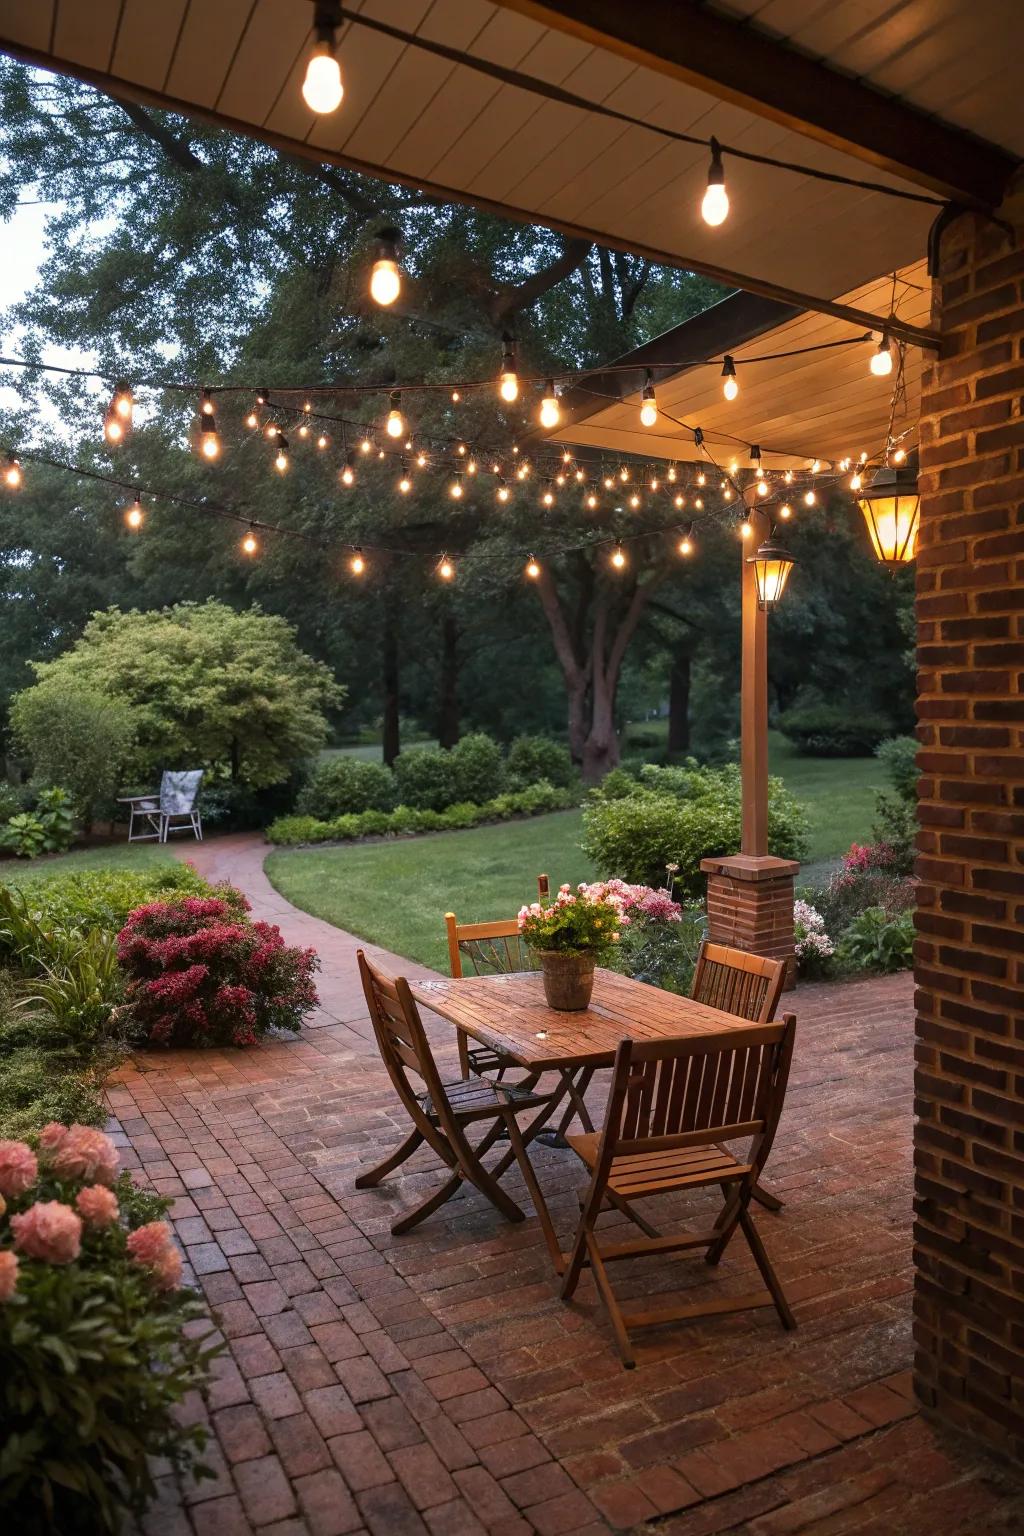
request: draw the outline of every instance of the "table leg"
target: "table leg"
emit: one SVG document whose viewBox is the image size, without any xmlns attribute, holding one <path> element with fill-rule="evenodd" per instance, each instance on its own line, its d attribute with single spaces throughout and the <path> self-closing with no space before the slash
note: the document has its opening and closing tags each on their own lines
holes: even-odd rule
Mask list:
<svg viewBox="0 0 1024 1536">
<path fill-rule="evenodd" d="M 539 1132 L 538 1138 L 546 1145 L 558 1148 L 567 1148 L 566 1133 L 574 1118 L 578 1117 L 585 1133 L 593 1133 L 594 1127 L 585 1103 L 584 1095 L 594 1075 L 594 1068 L 584 1067 L 577 1069 L 561 1069 L 560 1074 L 565 1090 L 571 1101 L 556 1129 Z"/>
</svg>

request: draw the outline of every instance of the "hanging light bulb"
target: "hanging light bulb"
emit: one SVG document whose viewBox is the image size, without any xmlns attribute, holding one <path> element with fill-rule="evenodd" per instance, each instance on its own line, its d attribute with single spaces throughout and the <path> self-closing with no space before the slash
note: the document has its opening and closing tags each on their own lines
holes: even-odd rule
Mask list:
<svg viewBox="0 0 1024 1536">
<path fill-rule="evenodd" d="M 219 456 L 221 444 L 215 417 L 211 415 L 204 415 L 200 422 L 200 450 L 203 456 L 209 461 L 213 461 Z"/>
<path fill-rule="evenodd" d="M 496 490 L 496 498 L 498 502 L 504 504 L 508 502 L 511 494 L 509 488 L 504 479 L 501 479 Z"/>
<path fill-rule="evenodd" d="M 250 525 L 249 529 L 241 541 L 241 549 L 248 556 L 253 556 L 259 551 L 259 542 L 255 533 L 254 527 Z"/>
<path fill-rule="evenodd" d="M 704 487 L 706 484 L 706 473 L 702 470 L 698 472 L 696 479 L 696 484 L 700 487 Z"/>
<path fill-rule="evenodd" d="M 15 490 L 22 488 L 23 478 L 20 462 L 13 452 L 9 451 L 4 468 L 4 483 L 8 489 Z"/>
<path fill-rule="evenodd" d="M 639 495 L 634 492 L 629 499 L 629 504 L 631 509 L 635 510 L 639 509 L 641 502 Z"/>
<path fill-rule="evenodd" d="M 256 397 L 257 404 L 262 407 L 269 403 L 269 391 L 264 387 L 257 388 Z"/>
<path fill-rule="evenodd" d="M 589 510 L 595 510 L 598 506 L 598 496 L 593 492 L 589 492 L 585 499 L 585 504 Z"/>
<path fill-rule="evenodd" d="M 201 415 L 211 417 L 215 414 L 215 409 L 211 390 L 207 388 L 202 389 L 201 404 Z"/>
<path fill-rule="evenodd" d="M 770 487 L 765 479 L 761 478 L 756 481 L 756 491 L 759 496 L 764 497 L 768 495 Z"/>
<path fill-rule="evenodd" d="M 125 434 L 125 426 L 120 417 L 111 409 L 107 413 L 104 418 L 104 435 L 108 442 L 115 445 L 123 441 Z"/>
<path fill-rule="evenodd" d="M 717 227 L 723 223 L 729 212 L 729 198 L 726 190 L 721 147 L 717 139 L 712 136 L 710 141 L 711 157 L 706 187 L 701 206 L 702 217 L 709 226 Z"/>
<path fill-rule="evenodd" d="M 906 450 L 901 447 L 896 449 L 893 455 L 893 462 L 898 465 L 903 464 L 907 457 Z"/>
<path fill-rule="evenodd" d="M 531 555 L 525 567 L 525 573 L 528 578 L 535 579 L 539 577 L 541 573 L 541 569 L 535 558 Z"/>
<path fill-rule="evenodd" d="M 625 553 L 621 545 L 617 545 L 613 551 L 610 558 L 610 562 L 614 568 L 621 570 L 625 567 L 627 560 Z"/>
<path fill-rule="evenodd" d="M 502 399 L 508 403 L 514 403 L 518 397 L 519 385 L 513 338 L 506 332 L 503 336 L 503 349 L 501 367 L 499 378 L 499 392 Z"/>
<path fill-rule="evenodd" d="M 699 496 L 694 499 L 694 508 L 698 511 L 702 511 L 704 507 L 703 499 Z"/>
<path fill-rule="evenodd" d="M 780 518 L 784 520 L 789 520 L 793 514 L 793 510 L 791 504 L 785 503 L 780 507 L 779 512 Z"/>
<path fill-rule="evenodd" d="M 784 482 L 787 484 L 792 484 L 794 476 L 792 469 L 787 469 L 784 474 Z"/>
<path fill-rule="evenodd" d="M 746 540 L 752 537 L 753 532 L 753 528 L 750 522 L 746 519 L 741 523 L 740 531 L 741 537 Z"/>
<path fill-rule="evenodd" d="M 457 471 L 449 486 L 449 494 L 452 500 L 462 500 L 464 489 L 461 476 Z"/>
<path fill-rule="evenodd" d="M 303 422 L 299 428 L 299 434 L 300 438 L 305 439 L 309 437 L 310 429 L 306 422 Z"/>
<path fill-rule="evenodd" d="M 416 457 L 416 463 L 419 468 L 425 468 L 428 462 L 427 454 L 421 450 Z"/>
<path fill-rule="evenodd" d="M 850 490 L 855 492 L 860 490 L 862 485 L 862 476 L 858 469 L 851 476 L 849 484 Z"/>
<path fill-rule="evenodd" d="M 317 440 L 317 447 L 322 451 L 328 447 L 329 440 L 326 434 L 321 433 Z"/>
<path fill-rule="evenodd" d="M 472 476 L 477 473 L 478 467 L 475 459 L 470 459 L 466 465 L 466 474 Z"/>
<path fill-rule="evenodd" d="M 667 471 L 666 476 L 667 480 L 671 483 L 675 483 L 677 479 L 677 469 L 675 463 L 671 463 Z"/>
<path fill-rule="evenodd" d="M 357 547 L 353 552 L 349 562 L 349 567 L 353 574 L 360 576 L 365 573 L 366 565 L 362 550 Z"/>
<path fill-rule="evenodd" d="M 516 471 L 516 476 L 518 480 L 523 481 L 527 479 L 530 472 L 530 467 L 527 462 L 523 462 L 518 467 Z"/>
<path fill-rule="evenodd" d="M 340 473 L 340 481 L 347 487 L 351 487 L 355 482 L 354 454 L 350 450 L 346 456 L 346 462 Z"/>
<path fill-rule="evenodd" d="M 342 100 L 344 92 L 339 65 L 334 55 L 336 43 L 336 30 L 340 21 L 338 4 L 324 3 L 315 5 L 315 41 L 308 61 L 302 88 L 303 97 L 309 109 L 319 116 L 336 111 Z"/>
<path fill-rule="evenodd" d="M 685 496 L 681 493 L 676 493 L 675 497 L 673 498 L 674 504 L 677 509 L 682 509 L 685 505 Z"/>
<path fill-rule="evenodd" d="M 267 440 L 273 440 L 279 433 L 281 429 L 275 421 L 269 421 L 264 429 L 264 435 Z"/>
<path fill-rule="evenodd" d="M 816 492 L 812 489 L 808 489 L 805 494 L 803 499 L 806 506 L 810 507 L 816 504 Z"/>
<path fill-rule="evenodd" d="M 274 467 L 281 474 L 287 473 L 290 467 L 290 459 L 287 439 L 283 433 L 278 433 L 278 447 L 274 462 Z"/>
<path fill-rule="evenodd" d="M 454 566 L 447 556 L 443 556 L 437 567 L 437 573 L 440 578 L 447 581 L 452 580 L 455 574 Z"/>
<path fill-rule="evenodd" d="M 550 487 L 545 487 L 541 498 L 542 504 L 546 507 L 551 507 L 555 501 L 555 496 Z"/>
<path fill-rule="evenodd" d="M 409 476 L 407 467 L 403 459 L 401 476 L 398 482 L 398 489 L 401 494 L 405 495 L 409 494 L 412 488 L 412 482 Z"/>
<path fill-rule="evenodd" d="M 370 287 L 371 298 L 379 305 L 387 308 L 396 301 L 401 291 L 401 277 L 398 261 L 398 247 L 400 233 L 396 228 L 386 227 L 377 232 L 375 258 L 371 272 Z"/>
<path fill-rule="evenodd" d="M 577 483 L 583 483 L 586 478 L 585 472 L 582 467 L 577 467 L 574 473 L 574 477 Z"/>
<path fill-rule="evenodd" d="M 251 430 L 256 429 L 260 423 L 256 409 L 252 409 L 245 419 L 245 425 Z"/>
<path fill-rule="evenodd" d="M 686 557 L 692 554 L 693 550 L 692 534 L 693 528 L 692 522 L 684 533 L 680 541 L 678 548 L 680 555 Z"/>
<path fill-rule="evenodd" d="M 563 487 L 566 483 L 566 477 L 564 473 L 560 472 L 555 477 L 555 484 L 560 487 Z"/>
<path fill-rule="evenodd" d="M 657 492 L 659 485 L 658 477 L 655 475 L 651 477 L 649 484 L 649 490 L 653 493 Z"/>
<path fill-rule="evenodd" d="M 883 333 L 877 348 L 870 360 L 870 370 L 873 375 L 879 377 L 887 376 L 892 373 L 893 363 L 890 340 L 887 334 Z"/>
<path fill-rule="evenodd" d="M 610 475 L 606 475 L 603 480 L 603 482 L 605 489 L 610 490 L 614 487 L 615 482 L 613 477 Z"/>
<path fill-rule="evenodd" d="M 138 531 L 143 524 L 145 515 L 138 493 L 132 503 L 125 511 L 124 516 L 126 524 L 131 531 Z"/>
<path fill-rule="evenodd" d="M 396 390 L 390 393 L 390 407 L 386 422 L 386 431 L 393 440 L 404 436 L 406 429 L 400 406 L 400 392 Z"/>
<path fill-rule="evenodd" d="M 627 483 L 630 478 L 630 472 L 628 466 L 622 463 L 619 470 L 619 478 L 622 483 Z"/>
<path fill-rule="evenodd" d="M 820 459 L 816 458 L 811 461 L 810 469 L 812 474 L 816 474 L 820 472 L 822 468 L 822 465 Z"/>
<path fill-rule="evenodd" d="M 657 424 L 658 412 L 652 374 L 649 368 L 646 373 L 642 394 L 640 413 L 640 421 L 642 426 L 649 429 Z"/>
<path fill-rule="evenodd" d="M 539 418 L 541 427 L 550 430 L 558 426 L 561 418 L 561 413 L 552 378 L 548 379 L 540 408 Z"/>
<path fill-rule="evenodd" d="M 456 389 L 451 392 L 451 400 L 454 405 L 460 402 L 461 398 L 460 392 Z"/>
<path fill-rule="evenodd" d="M 722 491 L 723 499 L 727 502 L 731 501 L 733 494 L 732 490 L 727 484 Z"/>
<path fill-rule="evenodd" d="M 365 436 L 360 443 L 360 452 L 364 455 L 368 455 L 372 450 L 373 445 L 371 439 Z"/>
<path fill-rule="evenodd" d="M 723 396 L 728 401 L 732 401 L 737 398 L 739 391 L 738 381 L 734 359 L 729 355 L 725 355 L 721 375 L 723 382 Z"/>
</svg>

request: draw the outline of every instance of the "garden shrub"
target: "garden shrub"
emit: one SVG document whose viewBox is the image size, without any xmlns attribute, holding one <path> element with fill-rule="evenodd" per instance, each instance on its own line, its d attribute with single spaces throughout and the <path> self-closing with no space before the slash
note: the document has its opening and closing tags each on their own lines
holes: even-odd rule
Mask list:
<svg viewBox="0 0 1024 1536">
<path fill-rule="evenodd" d="M 914 736 L 894 736 L 880 743 L 874 753 L 882 765 L 892 790 L 902 799 L 913 804 L 916 800 L 919 771 L 916 761 L 919 744 Z"/>
<path fill-rule="evenodd" d="M 88 825 L 116 795 L 124 767 L 134 744 L 137 729 L 134 711 L 125 701 L 86 684 L 58 676 L 25 689 L 12 699 L 10 717 L 14 738 L 30 759 L 35 780 L 67 786 L 77 816 Z"/>
<path fill-rule="evenodd" d="M 0 1141 L 0 1417 L 5 1431 L 0 1467 L 0 1503 L 9 1530 L 23 1536 L 121 1531 L 128 1516 L 139 1517 L 155 1492 L 154 1461 L 165 1457 L 179 1474 L 204 1475 L 198 1461 L 206 1431 L 178 1410 L 186 1396 L 206 1384 L 213 1328 L 196 1333 L 207 1309 L 194 1292 L 180 1288 L 181 1260 L 163 1216 L 170 1202 L 135 1189 L 126 1174 L 117 1178 L 117 1151 L 106 1135 L 85 1126 L 52 1123 L 42 1129 L 36 1150 L 17 1140 Z"/>
<path fill-rule="evenodd" d="M 823 757 L 854 757 L 871 755 L 891 730 L 889 723 L 883 716 L 842 705 L 820 704 L 790 710 L 779 716 L 778 728 L 803 755 Z"/>
<path fill-rule="evenodd" d="M 272 1028 L 299 1031 L 303 1016 L 318 1004 L 313 975 L 319 963 L 315 952 L 286 946 L 276 925 L 251 921 L 239 905 L 220 898 L 185 897 L 144 906 L 132 913 L 117 939 L 118 958 L 127 978 L 121 1020 L 134 1037 L 148 1043 L 175 1045 L 245 1045 L 254 1043 Z"/>
<path fill-rule="evenodd" d="M 327 820 L 349 813 L 360 813 L 368 810 L 389 811 L 395 806 L 397 791 L 394 774 L 386 765 L 345 755 L 341 755 L 318 763 L 296 797 L 295 813 Z"/>
<path fill-rule="evenodd" d="M 478 732 L 463 736 L 450 751 L 453 793 L 452 804 L 461 803 L 479 804 L 490 800 L 500 792 L 503 786 L 504 768 L 500 746 L 494 739 L 485 733 Z"/>
<path fill-rule="evenodd" d="M 543 736 L 524 735 L 515 738 L 509 747 L 505 764 L 506 783 L 511 791 L 523 789 L 543 780 L 558 787 L 568 788 L 576 782 L 576 773 L 568 747 Z"/>
<path fill-rule="evenodd" d="M 22 995 L 23 984 L 6 972 L 0 972 L 0 1138 L 24 1136 L 52 1119 L 75 1120 L 92 1124 L 102 1124 L 107 1114 L 100 1095 L 102 1057 L 100 1052 L 86 1049 L 81 1044 L 68 1048 L 63 1028 L 39 1006 L 25 1007 Z"/>
<path fill-rule="evenodd" d="M 669 864 L 678 865 L 677 890 L 685 897 L 696 899 L 704 894 L 704 878 L 700 871 L 701 859 L 738 852 L 740 844 L 741 809 L 739 769 L 732 765 L 712 769 L 692 763 L 683 768 L 644 769 L 644 784 L 632 786 L 632 793 L 607 799 L 602 789 L 592 792 L 584 811 L 583 849 L 604 876 L 619 876 L 631 883 L 659 885 Z M 777 777 L 769 780 L 769 845 L 771 853 L 784 858 L 801 858 L 805 845 L 804 814 Z"/>
<path fill-rule="evenodd" d="M 874 906 L 861 911 L 844 932 L 839 947 L 838 954 L 840 961 L 859 969 L 889 973 L 909 968 L 912 963 L 915 934 L 913 914 L 909 912 L 890 914 L 881 906 Z"/>
<path fill-rule="evenodd" d="M 576 793 L 541 781 L 526 789 L 502 794 L 482 804 L 468 802 L 456 803 L 441 811 L 401 804 L 389 813 L 370 811 L 357 815 L 342 816 L 332 821 L 322 821 L 312 817 L 292 816 L 279 818 L 267 828 L 266 837 L 276 847 L 352 840 L 363 837 L 415 835 L 429 832 L 460 829 L 524 815 L 535 815 L 568 808 L 576 803 Z"/>
<path fill-rule="evenodd" d="M 917 741 L 912 736 L 892 737 L 877 748 L 876 753 L 885 770 L 891 789 L 877 793 L 875 803 L 875 820 L 871 831 L 878 844 L 890 850 L 890 863 L 899 874 L 912 874 L 916 852 L 917 820 L 917 784 L 919 771 L 916 765 Z"/>
<path fill-rule="evenodd" d="M 452 753 L 440 749 L 419 748 L 399 754 L 394 765 L 399 803 L 416 809 L 443 810 L 458 798 L 455 792 L 455 778 Z"/>
<path fill-rule="evenodd" d="M 73 837 L 73 813 L 70 795 L 62 787 L 50 787 L 37 793 L 35 810 L 14 814 L 0 830 L 0 846 L 14 852 L 18 857 L 33 858 L 43 853 L 62 852 L 69 848 Z"/>
<path fill-rule="evenodd" d="M 124 924 L 130 911 L 151 901 L 174 894 L 209 895 L 213 889 L 190 863 L 176 861 L 170 865 L 147 869 L 102 869 L 29 873 L 16 882 L 28 908 L 38 914 L 47 926 L 65 929 L 101 929 L 115 935 Z M 0 915 L 5 909 L 0 901 Z"/>
</svg>

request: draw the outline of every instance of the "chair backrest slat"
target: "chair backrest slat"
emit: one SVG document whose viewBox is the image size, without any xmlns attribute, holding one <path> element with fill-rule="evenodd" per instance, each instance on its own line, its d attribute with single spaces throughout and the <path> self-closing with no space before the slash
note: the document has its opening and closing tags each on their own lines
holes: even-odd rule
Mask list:
<svg viewBox="0 0 1024 1536">
<path fill-rule="evenodd" d="M 391 978 L 370 963 L 360 949 L 357 956 L 360 975 L 380 1054 L 393 1084 L 407 1108 L 416 1103 L 418 1095 L 408 1076 L 410 1070 L 422 1078 L 435 1106 L 446 1100 L 433 1056 L 415 1002 L 404 977 Z"/>
<path fill-rule="evenodd" d="M 699 952 L 692 989 L 692 998 L 709 1006 L 758 1023 L 767 1023 L 773 1018 L 783 987 L 785 976 L 785 962 L 704 941 Z"/>
</svg>

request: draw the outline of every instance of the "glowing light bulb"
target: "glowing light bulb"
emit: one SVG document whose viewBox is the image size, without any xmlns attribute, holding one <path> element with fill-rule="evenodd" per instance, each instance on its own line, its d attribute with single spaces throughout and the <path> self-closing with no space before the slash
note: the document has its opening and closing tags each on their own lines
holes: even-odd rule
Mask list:
<svg viewBox="0 0 1024 1536">
<path fill-rule="evenodd" d="M 697 475 L 696 480 L 696 484 L 700 487 L 704 487 L 706 484 L 706 475 L 704 471 L 700 471 Z"/>
<path fill-rule="evenodd" d="M 498 502 L 503 504 L 508 502 L 511 492 L 503 479 L 497 487 L 496 496 Z"/>
<path fill-rule="evenodd" d="M 453 390 L 451 393 L 451 401 L 455 404 L 459 403 L 461 396 L 459 390 Z"/>
<path fill-rule="evenodd" d="M 252 409 L 245 419 L 245 425 L 251 430 L 256 429 L 259 424 L 258 416 L 256 411 Z"/>
<path fill-rule="evenodd" d="M 398 247 L 399 231 L 389 228 L 380 230 L 377 237 L 376 257 L 371 271 L 370 288 L 371 297 L 379 306 L 388 307 L 396 301 L 401 291 L 401 275 L 398 263 Z"/>
<path fill-rule="evenodd" d="M 603 482 L 605 489 L 610 490 L 612 489 L 615 483 L 613 477 L 609 475 L 604 477 Z"/>
<path fill-rule="evenodd" d="M 208 388 L 202 391 L 201 410 L 201 414 L 210 417 L 214 416 L 214 405 L 211 392 Z"/>
<path fill-rule="evenodd" d="M 133 416 L 133 394 L 127 381 L 121 380 L 116 384 L 111 406 L 111 411 L 119 417 L 126 427 L 131 425 Z"/>
<path fill-rule="evenodd" d="M 540 574 L 540 566 L 532 555 L 525 566 L 525 573 L 529 578 L 534 579 L 538 578 Z"/>
<path fill-rule="evenodd" d="M 725 185 L 721 148 L 716 138 L 712 137 L 710 143 L 711 157 L 706 190 L 702 200 L 701 211 L 704 222 L 713 227 L 721 226 L 729 212 L 729 200 Z"/>
<path fill-rule="evenodd" d="M 8 454 L 4 470 L 4 482 L 7 488 L 14 490 L 21 488 L 23 478 L 21 466 L 19 461 L 12 451 Z"/>
<path fill-rule="evenodd" d="M 723 499 L 727 502 L 732 500 L 733 493 L 730 487 L 726 486 L 722 491 Z"/>
<path fill-rule="evenodd" d="M 349 563 L 350 570 L 356 575 L 361 575 L 365 572 L 366 566 L 365 560 L 361 549 L 357 548 L 353 553 Z"/>
<path fill-rule="evenodd" d="M 124 422 L 111 410 L 104 419 L 104 433 L 107 441 L 114 445 L 122 442 L 125 434 Z"/>
<path fill-rule="evenodd" d="M 325 434 L 321 434 L 317 440 L 317 446 L 321 451 L 327 448 L 329 440 Z"/>
<path fill-rule="evenodd" d="M 394 440 L 405 436 L 405 422 L 400 409 L 400 392 L 394 390 L 390 396 L 390 407 L 386 423 L 387 434 Z"/>
<path fill-rule="evenodd" d="M 666 476 L 668 482 L 675 483 L 677 479 L 677 471 L 675 463 L 669 465 Z"/>
<path fill-rule="evenodd" d="M 786 503 L 780 507 L 779 512 L 780 518 L 784 520 L 789 520 L 792 516 L 793 510 L 790 504 Z"/>
<path fill-rule="evenodd" d="M 590 510 L 595 510 L 598 505 L 598 499 L 595 493 L 590 492 L 585 499 L 586 506 Z"/>
<path fill-rule="evenodd" d="M 745 540 L 749 539 L 753 533 L 753 528 L 749 521 L 744 520 L 740 529 L 741 537 Z"/>
<path fill-rule="evenodd" d="M 659 487 L 659 481 L 656 476 L 652 476 L 649 482 L 649 488 L 652 493 L 657 491 Z"/>
<path fill-rule="evenodd" d="M 870 370 L 873 375 L 879 377 L 887 376 L 892 373 L 893 362 L 890 342 L 888 336 L 883 334 L 877 349 L 873 354 L 870 360 Z"/>
<path fill-rule="evenodd" d="M 267 440 L 272 440 L 280 431 L 279 426 L 273 422 L 269 422 L 264 429 L 264 435 Z"/>
<path fill-rule="evenodd" d="M 684 535 L 679 544 L 678 548 L 680 555 L 686 557 L 692 554 L 693 548 L 692 540 L 688 535 Z"/>
<path fill-rule="evenodd" d="M 694 501 L 694 506 L 695 510 L 702 511 L 704 507 L 703 499 L 698 496 Z"/>
<path fill-rule="evenodd" d="M 574 477 L 577 483 L 583 483 L 586 477 L 583 469 L 578 467 L 574 473 Z"/>
<path fill-rule="evenodd" d="M 623 569 L 627 563 L 625 553 L 621 546 L 617 546 L 610 557 L 612 566 L 617 569 Z"/>
<path fill-rule="evenodd" d="M 278 450 L 274 460 L 274 467 L 281 474 L 287 473 L 290 467 L 290 459 L 287 440 L 284 435 L 278 433 Z"/>
<path fill-rule="evenodd" d="M 905 450 L 901 447 L 895 451 L 893 458 L 895 464 L 902 464 L 906 459 L 907 455 Z"/>
<path fill-rule="evenodd" d="M 427 455 L 421 451 L 416 455 L 416 463 L 418 467 L 425 468 L 428 462 Z"/>
<path fill-rule="evenodd" d="M 811 473 L 816 474 L 820 472 L 822 467 L 820 459 L 815 458 L 812 462 L 810 467 L 811 469 Z"/>
<path fill-rule="evenodd" d="M 304 439 L 309 437 L 310 429 L 307 423 L 303 422 L 299 428 L 299 436 Z"/>
<path fill-rule="evenodd" d="M 629 499 L 629 504 L 632 510 L 636 510 L 640 507 L 641 503 L 640 497 L 634 492 Z"/>
<path fill-rule="evenodd" d="M 556 475 L 555 480 L 556 485 L 560 487 L 564 486 L 566 482 L 566 476 L 561 472 Z"/>
<path fill-rule="evenodd" d="M 144 510 L 137 495 L 135 499 L 125 512 L 125 521 L 130 530 L 137 531 L 144 523 Z"/>
<path fill-rule="evenodd" d="M 210 417 L 203 421 L 201 435 L 201 451 L 206 460 L 213 461 L 218 457 L 220 452 L 220 440 L 214 418 Z"/>
<path fill-rule="evenodd" d="M 360 444 L 360 450 L 362 454 L 367 455 L 372 451 L 372 441 L 368 438 L 364 438 Z"/>
<path fill-rule="evenodd" d="M 470 459 L 466 466 L 466 471 L 467 475 L 474 475 L 477 473 L 478 467 L 475 459 Z"/>
<path fill-rule="evenodd" d="M 815 505 L 816 501 L 816 494 L 813 489 L 809 489 L 805 494 L 803 499 L 805 505 L 809 507 Z"/>
<path fill-rule="evenodd" d="M 784 474 L 784 482 L 787 484 L 791 484 L 794 478 L 792 470 L 787 469 Z"/>
<path fill-rule="evenodd" d="M 516 473 L 517 478 L 521 481 L 525 480 L 528 476 L 530 472 L 530 465 L 526 462 L 524 462 L 517 468 Z"/>
<path fill-rule="evenodd" d="M 253 556 L 258 552 L 259 546 L 258 540 L 253 529 L 251 527 L 241 541 L 241 550 L 248 556 Z"/>
<path fill-rule="evenodd" d="M 307 399 L 303 404 L 303 411 L 308 414 L 312 412 L 312 405 L 311 401 Z"/>
<path fill-rule="evenodd" d="M 461 480 L 457 475 L 451 483 L 449 487 L 449 495 L 454 500 L 459 500 L 463 498 L 464 488 Z"/>
<path fill-rule="evenodd" d="M 445 556 L 438 565 L 437 572 L 442 579 L 447 581 L 453 579 L 455 573 L 453 563 Z"/>
<path fill-rule="evenodd" d="M 657 425 L 658 411 L 651 370 L 647 370 L 642 393 L 640 416 L 641 425 L 648 429 Z"/>
<path fill-rule="evenodd" d="M 410 493 L 412 488 L 412 483 L 407 473 L 403 471 L 402 475 L 398 482 L 398 489 L 401 494 L 406 495 Z"/>
<path fill-rule="evenodd" d="M 738 397 L 739 387 L 734 360 L 730 355 L 725 355 L 721 375 L 723 382 L 723 396 L 728 401 L 733 401 Z"/>
<path fill-rule="evenodd" d="M 762 497 L 767 496 L 769 492 L 769 486 L 766 480 L 762 479 L 758 479 L 756 488 L 758 495 Z"/>
<path fill-rule="evenodd" d="M 515 357 L 514 343 L 511 337 L 507 333 L 503 338 L 503 351 L 501 367 L 499 378 L 499 392 L 502 399 L 508 403 L 514 403 L 518 397 L 519 389 L 519 383 Z"/>
<path fill-rule="evenodd" d="M 682 493 L 676 493 L 675 497 L 673 498 L 674 504 L 677 509 L 682 509 L 685 505 L 685 498 Z"/>
<path fill-rule="evenodd" d="M 541 500 L 544 506 L 551 507 L 555 501 L 554 493 L 548 488 L 544 490 Z"/>
<path fill-rule="evenodd" d="M 347 487 L 351 486 L 355 483 L 354 454 L 349 452 L 346 458 L 346 462 L 340 473 L 340 481 Z"/>
<path fill-rule="evenodd" d="M 619 468 L 619 478 L 622 483 L 628 483 L 630 476 L 629 467 L 624 464 Z"/>
<path fill-rule="evenodd" d="M 302 94 L 309 109 L 317 115 L 329 114 L 337 110 L 343 98 L 344 91 L 339 64 L 333 53 L 335 44 L 334 7 L 321 5 L 317 7 L 316 24 L 316 39 L 308 62 L 302 87 Z"/>
<path fill-rule="evenodd" d="M 851 491 L 857 492 L 862 487 L 862 477 L 859 471 L 855 471 L 851 476 L 849 484 Z"/>
<path fill-rule="evenodd" d="M 550 430 L 558 426 L 561 417 L 561 413 L 553 382 L 550 378 L 546 384 L 544 397 L 541 403 L 539 417 L 541 427 Z"/>
</svg>

